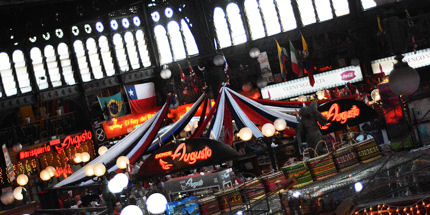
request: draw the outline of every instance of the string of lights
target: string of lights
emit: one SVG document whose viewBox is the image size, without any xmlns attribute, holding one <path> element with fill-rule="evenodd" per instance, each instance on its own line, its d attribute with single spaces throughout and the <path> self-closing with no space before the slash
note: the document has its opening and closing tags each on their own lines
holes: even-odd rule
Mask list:
<svg viewBox="0 0 430 215">
<path fill-rule="evenodd" d="M 364 208 L 359 210 L 354 213 L 356 215 L 371 215 L 375 214 L 390 215 L 408 215 L 423 214 L 427 215 L 429 214 L 430 206 L 430 201 L 428 198 L 424 198 L 419 200 L 412 204 L 408 205 L 401 206 L 390 204 L 380 204 L 376 206 L 372 206 L 368 208 Z"/>
</svg>

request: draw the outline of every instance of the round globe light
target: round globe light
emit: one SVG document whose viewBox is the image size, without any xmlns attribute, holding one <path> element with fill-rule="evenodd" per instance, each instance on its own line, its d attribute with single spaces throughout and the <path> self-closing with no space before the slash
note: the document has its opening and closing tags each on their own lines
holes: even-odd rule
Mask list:
<svg viewBox="0 0 430 215">
<path fill-rule="evenodd" d="M 213 62 L 215 66 L 220 66 L 224 65 L 224 59 L 225 59 L 223 55 L 217 55 L 213 58 Z"/>
<path fill-rule="evenodd" d="M 120 186 L 120 185 L 115 178 L 115 177 L 111 179 L 108 183 L 108 188 L 111 193 L 120 193 L 123 189 L 125 187 Z"/>
<path fill-rule="evenodd" d="M 95 164 L 93 170 L 94 168 L 94 175 L 98 177 L 100 177 L 104 175 L 106 171 L 106 168 L 104 164 L 102 163 L 97 163 L 99 164 Z"/>
<path fill-rule="evenodd" d="M 146 203 L 147 209 L 150 213 L 155 214 L 161 214 L 165 212 L 167 203 L 167 200 L 164 195 L 163 195 L 159 193 L 155 193 L 151 195 L 150 195 L 147 200 Z"/>
<path fill-rule="evenodd" d="M 127 187 L 129 182 L 129 179 L 127 175 L 123 173 L 119 173 L 115 175 L 114 178 L 116 182 L 117 183 L 123 188 Z"/>
<path fill-rule="evenodd" d="M 1 201 L 4 205 L 8 205 L 12 203 L 13 203 L 14 199 L 14 196 L 12 192 L 5 192 L 7 193 L 3 193 L 1 197 Z"/>
<path fill-rule="evenodd" d="M 90 154 L 88 152 L 84 152 L 80 154 L 82 155 L 81 156 L 82 162 L 86 163 L 87 162 L 90 160 Z"/>
<path fill-rule="evenodd" d="M 287 125 L 286 121 L 283 119 L 281 118 L 279 118 L 274 121 L 274 126 L 277 131 L 282 131 L 286 129 Z"/>
<path fill-rule="evenodd" d="M 74 156 L 74 159 L 73 159 L 76 164 L 83 162 L 82 161 L 82 159 L 80 153 L 76 153 Z"/>
<path fill-rule="evenodd" d="M 166 80 L 170 78 L 171 78 L 172 73 L 170 69 L 166 68 L 165 68 L 161 70 L 160 75 L 162 79 Z"/>
<path fill-rule="evenodd" d="M 258 58 L 260 54 L 260 50 L 258 48 L 254 47 L 255 48 L 250 49 L 249 54 L 251 58 Z"/>
<path fill-rule="evenodd" d="M 91 164 L 87 164 L 84 168 L 85 175 L 89 177 L 94 176 L 94 166 Z"/>
<path fill-rule="evenodd" d="M 253 135 L 251 129 L 247 127 L 243 127 L 245 128 L 240 129 L 239 134 L 239 136 L 242 141 L 249 141 L 251 139 Z"/>
<path fill-rule="evenodd" d="M 375 89 L 371 92 L 371 96 L 372 100 L 376 102 L 376 101 L 380 101 L 381 99 L 379 91 L 379 89 Z"/>
<path fill-rule="evenodd" d="M 394 70 L 390 73 L 389 78 L 389 86 L 392 92 L 396 94 L 397 95 L 407 96 L 411 95 L 418 89 L 420 81 L 420 77 L 417 71 L 409 66 L 407 63 L 402 61 L 403 57 L 404 56 L 398 55 L 400 56 L 396 56 L 397 63 L 394 66 Z"/>
<path fill-rule="evenodd" d="M 48 172 L 50 177 L 53 177 L 55 174 L 55 168 L 51 166 L 47 166 L 49 167 L 45 168 Z"/>
<path fill-rule="evenodd" d="M 324 91 L 317 91 L 316 93 L 318 100 L 323 100 L 325 98 L 324 93 Z"/>
<path fill-rule="evenodd" d="M 23 200 L 23 195 L 22 193 L 23 187 L 16 187 L 13 192 L 13 195 L 16 200 Z"/>
<path fill-rule="evenodd" d="M 16 152 L 20 152 L 22 149 L 22 145 L 19 143 L 15 144 L 13 147 L 13 151 Z"/>
<path fill-rule="evenodd" d="M 116 164 L 119 169 L 126 169 L 129 164 L 129 158 L 125 156 L 121 156 L 117 158 Z"/>
<path fill-rule="evenodd" d="M 17 183 L 21 186 L 25 186 L 28 182 L 28 176 L 24 174 L 19 174 L 21 175 L 18 175 L 17 179 Z"/>
<path fill-rule="evenodd" d="M 298 97 L 298 101 L 303 102 L 307 101 L 307 97 L 303 95 L 302 95 Z"/>
<path fill-rule="evenodd" d="M 266 137 L 272 137 L 274 134 L 275 133 L 275 129 L 274 125 L 270 123 L 267 123 L 263 125 L 262 130 L 262 134 Z"/>
<path fill-rule="evenodd" d="M 100 148 L 99 146 L 98 152 L 100 156 L 104 154 L 104 153 L 108 151 L 108 148 L 105 146 L 101 146 Z"/>
<path fill-rule="evenodd" d="M 45 169 L 40 172 L 40 177 L 43 181 L 47 181 L 51 179 L 50 175 L 48 170 Z"/>
<path fill-rule="evenodd" d="M 360 192 L 363 188 L 363 184 L 360 182 L 356 182 L 354 185 L 355 192 Z"/>
<path fill-rule="evenodd" d="M 129 205 L 127 206 L 123 209 L 122 210 L 120 214 L 121 215 L 143 215 L 143 212 L 142 211 L 138 206 L 134 205 Z"/>
</svg>

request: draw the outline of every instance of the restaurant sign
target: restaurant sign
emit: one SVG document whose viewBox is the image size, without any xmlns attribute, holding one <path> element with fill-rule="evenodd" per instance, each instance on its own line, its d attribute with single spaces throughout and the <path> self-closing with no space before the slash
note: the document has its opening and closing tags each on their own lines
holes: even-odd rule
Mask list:
<svg viewBox="0 0 430 215">
<path fill-rule="evenodd" d="M 148 158 L 141 167 L 141 175 L 148 176 L 163 174 L 167 172 L 179 170 L 186 168 L 195 168 L 200 166 L 213 165 L 225 161 L 235 159 L 239 154 L 234 149 L 227 145 L 213 140 L 202 138 L 193 138 L 180 143 L 175 143 L 173 142 L 159 149 Z"/>
<path fill-rule="evenodd" d="M 414 52 L 410 52 L 403 54 L 404 57 L 402 61 L 407 62 L 409 66 L 415 69 L 430 65 L 430 49 L 424 49 L 422 50 L 418 50 L 415 54 Z M 384 75 L 389 75 L 393 69 L 393 65 L 398 62 L 395 60 L 395 56 L 391 56 L 391 57 L 384 58 L 372 61 L 371 64 L 373 74 L 377 74 L 383 72 L 386 74 Z"/>
<path fill-rule="evenodd" d="M 335 131 L 345 129 L 348 124 L 350 126 L 369 121 L 378 117 L 377 113 L 363 102 L 352 99 L 341 99 L 325 103 L 318 108 L 322 115 L 326 117 L 328 122 L 324 125 L 320 125 L 321 130 L 325 133 L 329 133 Z"/>
<path fill-rule="evenodd" d="M 89 131 L 83 131 L 85 132 L 75 135 L 70 135 L 66 137 L 65 137 L 62 142 L 60 139 L 51 140 L 49 143 L 37 148 L 32 149 L 27 151 L 22 151 L 19 153 L 19 157 L 21 160 L 24 159 L 31 157 L 37 157 L 41 154 L 51 151 L 51 147 L 52 147 L 56 150 L 58 154 L 61 154 L 63 151 L 71 146 L 75 146 L 78 149 L 83 142 L 87 141 L 92 139 L 92 133 Z"/>
<path fill-rule="evenodd" d="M 352 66 L 325 72 L 314 75 L 315 83 L 313 87 L 309 83 L 309 78 L 307 77 L 300 78 L 289 81 L 271 85 L 261 89 L 261 92 L 263 99 L 280 100 L 284 99 L 312 93 L 322 90 L 345 85 L 348 83 L 353 83 L 358 82 L 363 80 L 362 72 L 361 71 L 360 66 Z"/>
</svg>

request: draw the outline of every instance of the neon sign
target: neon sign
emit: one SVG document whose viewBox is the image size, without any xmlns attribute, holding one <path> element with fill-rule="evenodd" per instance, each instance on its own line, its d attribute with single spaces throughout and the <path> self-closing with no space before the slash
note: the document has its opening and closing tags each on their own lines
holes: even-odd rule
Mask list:
<svg viewBox="0 0 430 215">
<path fill-rule="evenodd" d="M 331 125 L 331 122 L 336 121 L 342 123 L 340 124 L 344 124 L 350 119 L 358 117 L 360 114 L 360 109 L 355 105 L 353 105 L 351 109 L 343 112 L 339 113 L 339 104 L 337 103 L 333 103 L 335 104 L 332 104 L 329 110 L 330 111 L 325 111 L 321 113 L 322 115 L 326 117 L 329 122 L 325 125 L 320 127 L 325 130 Z"/>
<path fill-rule="evenodd" d="M 60 154 L 66 149 L 73 145 L 78 149 L 79 149 L 80 145 L 84 142 L 92 139 L 92 133 L 89 131 L 85 130 L 83 133 L 72 136 L 69 136 L 65 137 L 63 141 L 59 139 L 52 140 L 47 144 L 41 147 L 26 151 L 23 151 L 19 153 L 19 157 L 21 160 L 24 159 L 31 157 L 37 157 L 41 154 L 52 151 L 51 150 L 51 146 L 56 148 L 56 152 Z"/>
<path fill-rule="evenodd" d="M 163 170 L 169 170 L 173 165 L 163 160 L 162 158 L 169 157 L 171 157 L 172 161 L 181 161 L 186 163 L 190 165 L 194 164 L 199 160 L 206 160 L 212 156 L 212 150 L 207 146 L 206 146 L 201 150 L 188 153 L 186 147 L 185 143 L 181 143 L 176 149 L 173 154 L 171 150 L 166 152 L 160 153 L 155 155 L 155 159 L 159 159 L 159 163 Z"/>
<path fill-rule="evenodd" d="M 63 167 L 56 167 L 55 170 L 55 174 L 54 174 L 57 178 L 61 176 L 61 175 L 65 178 L 69 177 L 67 176 L 73 174 L 73 170 L 71 168 L 69 164 L 67 164 Z"/>
</svg>

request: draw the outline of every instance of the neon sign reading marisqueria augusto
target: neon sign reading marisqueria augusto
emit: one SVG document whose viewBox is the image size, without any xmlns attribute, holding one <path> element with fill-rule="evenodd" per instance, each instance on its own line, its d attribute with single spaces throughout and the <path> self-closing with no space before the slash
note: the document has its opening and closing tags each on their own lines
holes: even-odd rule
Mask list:
<svg viewBox="0 0 430 215">
<path fill-rule="evenodd" d="M 55 150 L 60 154 L 66 149 L 70 147 L 70 146 L 74 146 L 78 149 L 80 147 L 81 143 L 92 139 L 92 133 L 89 131 L 83 130 L 85 131 L 81 133 L 76 135 L 70 136 L 70 135 L 64 138 L 62 143 L 60 139 L 51 140 L 49 143 L 41 147 L 26 151 L 19 152 L 19 156 L 21 160 L 24 159 L 31 157 L 37 157 L 41 154 L 51 151 L 51 147 L 55 147 Z"/>
</svg>

